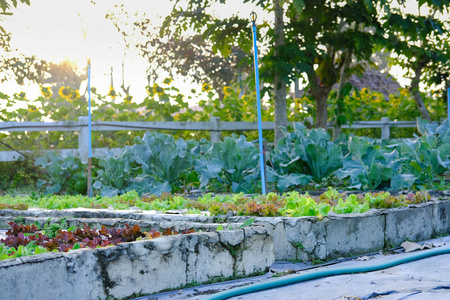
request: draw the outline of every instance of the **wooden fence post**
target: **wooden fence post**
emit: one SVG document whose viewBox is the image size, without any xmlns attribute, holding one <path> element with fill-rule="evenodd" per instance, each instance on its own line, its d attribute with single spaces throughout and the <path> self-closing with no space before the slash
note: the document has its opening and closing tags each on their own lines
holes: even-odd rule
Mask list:
<svg viewBox="0 0 450 300">
<path fill-rule="evenodd" d="M 212 128 L 210 132 L 210 136 L 211 142 L 220 142 L 221 138 L 221 131 L 220 133 L 221 123 L 220 125 L 221 119 L 218 117 L 212 117 L 211 115 L 210 120 L 212 126 Z"/>
<path fill-rule="evenodd" d="M 81 162 L 85 164 L 88 162 L 89 151 L 88 146 L 88 140 L 89 136 L 88 129 L 87 123 L 88 125 L 88 117 L 86 116 L 80 116 L 78 119 L 79 123 L 83 123 L 81 129 L 78 134 L 78 154 L 79 152 Z"/>
<path fill-rule="evenodd" d="M 389 121 L 390 121 L 388 117 L 383 117 L 382 116 L 381 121 L 384 122 L 383 127 L 381 129 L 381 139 L 384 140 L 389 140 L 390 138 L 390 126 Z"/>
</svg>

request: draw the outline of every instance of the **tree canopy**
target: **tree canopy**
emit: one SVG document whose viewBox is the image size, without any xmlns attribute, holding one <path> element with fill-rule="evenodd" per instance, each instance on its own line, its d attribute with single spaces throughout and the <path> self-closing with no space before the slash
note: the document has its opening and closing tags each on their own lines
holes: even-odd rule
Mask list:
<svg viewBox="0 0 450 300">
<path fill-rule="evenodd" d="M 12 7 L 16 8 L 19 2 L 30 5 L 30 0 L 13 0 L 9 1 L 5 0 L 0 0 L 0 49 L 3 53 L 0 59 L 0 74 L 1 72 L 0 82 L 3 82 L 12 78 L 19 84 L 23 84 L 26 79 L 31 81 L 38 82 L 40 77 L 42 76 L 46 67 L 46 62 L 33 55 L 31 56 L 27 56 L 20 54 L 17 50 L 12 48 L 10 44 L 11 38 L 11 34 L 4 29 L 1 23 L 2 20 L 1 15 L 5 16 L 13 14 L 10 11 Z"/>
<path fill-rule="evenodd" d="M 399 59 L 392 61 L 403 67 L 413 71 L 411 91 L 417 100 L 420 95 L 417 83 L 426 76 L 428 84 L 446 80 L 447 72 L 435 66 L 441 65 L 449 59 L 445 50 L 448 43 L 445 26 L 433 16 L 435 12 L 441 12 L 448 9 L 449 1 L 420 0 L 416 3 L 418 8 L 429 7 L 433 14 L 426 16 L 402 13 L 406 6 L 406 1 L 366 0 L 347 1 L 329 0 L 257 1 L 245 1 L 252 2 L 268 12 L 274 14 L 274 22 L 262 24 L 258 28 L 268 28 L 267 33 L 262 38 L 268 48 L 261 61 L 261 74 L 265 82 L 272 82 L 274 91 L 281 87 L 286 90 L 288 84 L 298 77 L 304 77 L 308 83 L 307 92 L 313 96 L 316 108 L 316 126 L 325 128 L 328 120 L 327 107 L 330 92 L 343 76 L 364 71 L 364 64 L 372 64 L 371 57 L 377 48 L 396 53 Z M 248 50 L 250 41 L 249 20 L 234 16 L 224 20 L 207 12 L 213 3 L 227 4 L 226 0 L 214 1 L 204 1 L 190 0 L 184 7 L 176 0 L 171 14 L 167 16 L 160 32 L 161 37 L 176 38 L 183 36 L 189 31 L 202 35 L 203 40 L 210 42 L 216 51 L 226 57 L 230 55 L 232 47 L 240 47 Z M 275 111 L 277 110 L 277 102 L 282 102 L 285 106 L 285 100 L 277 98 L 275 93 Z M 279 125 L 283 125 L 283 121 L 278 123 L 276 111 L 275 122 Z M 420 110 L 420 101 L 416 101 Z"/>
</svg>

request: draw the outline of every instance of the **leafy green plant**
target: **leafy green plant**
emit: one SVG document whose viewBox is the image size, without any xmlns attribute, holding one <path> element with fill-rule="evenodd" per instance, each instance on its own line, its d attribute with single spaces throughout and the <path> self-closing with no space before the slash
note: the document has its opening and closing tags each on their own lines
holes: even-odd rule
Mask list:
<svg viewBox="0 0 450 300">
<path fill-rule="evenodd" d="M 28 205 L 24 203 L 18 203 L 14 204 L 2 203 L 0 201 L 0 210 L 4 209 L 21 210 L 26 210 L 28 209 Z"/>
<path fill-rule="evenodd" d="M 106 228 L 104 225 L 100 230 L 91 228 L 86 224 L 81 228 L 64 230 L 60 229 L 57 232 L 49 231 L 38 232 L 40 228 L 35 225 L 23 225 L 10 222 L 11 229 L 6 232 L 7 237 L 0 240 L 0 260 L 23 256 L 43 253 L 51 251 L 67 252 L 69 251 L 87 247 L 92 248 L 104 247 L 110 245 L 116 245 L 120 243 L 129 242 L 145 239 L 152 239 L 169 235 L 194 233 L 193 229 L 186 229 L 181 232 L 174 231 L 170 228 L 160 232 L 153 229 L 148 232 L 142 232 L 140 227 L 136 223 L 133 227 L 125 223 L 125 228 Z"/>
<path fill-rule="evenodd" d="M 40 176 L 38 169 L 34 164 L 33 158 L 29 158 L 21 159 L 17 161 L 4 161 L 0 162 L 0 190 L 10 193 L 19 188 L 28 187 L 31 189 L 35 189 L 36 183 Z"/>
<path fill-rule="evenodd" d="M 212 147 L 207 151 L 203 157 L 195 160 L 195 170 L 200 174 L 200 188 L 206 188 L 212 179 L 216 179 L 221 184 L 230 187 L 233 192 L 244 192 L 248 193 L 255 192 L 259 186 L 256 180 L 259 176 L 259 153 L 255 145 L 247 141 L 245 136 L 236 137 L 236 136 L 227 137 L 222 141 L 217 143 L 213 143 Z"/>
<path fill-rule="evenodd" d="M 414 179 L 414 184 L 420 187 L 431 186 L 437 177 L 449 169 L 450 165 L 450 124 L 448 119 L 439 126 L 436 124 L 431 124 L 427 121 L 418 119 L 418 129 L 422 136 L 412 140 L 404 140 L 395 145 L 402 158 L 405 160 L 401 172 L 406 174 L 410 174 L 411 180 Z"/>
<path fill-rule="evenodd" d="M 282 191 L 291 186 L 301 185 L 307 184 L 310 178 L 319 183 L 324 179 L 328 178 L 333 172 L 342 166 L 342 159 L 343 157 L 341 148 L 337 145 L 330 141 L 330 135 L 323 129 L 315 129 L 309 130 L 303 125 L 299 123 L 294 123 L 294 128 L 292 132 L 285 131 L 286 136 L 279 141 L 275 150 L 272 154 L 271 158 L 274 164 L 276 172 L 280 175 L 278 183 L 278 189 Z"/>
<path fill-rule="evenodd" d="M 292 217 L 309 216 L 326 216 L 330 210 L 330 206 L 325 203 L 318 203 L 307 193 L 301 195 L 297 192 L 294 191 L 286 194 L 286 205 L 278 211 L 283 215 Z"/>
<path fill-rule="evenodd" d="M 348 143 L 349 153 L 344 159 L 343 167 L 335 172 L 335 174 L 340 180 L 348 178 L 350 182 L 349 188 L 366 189 L 374 190 L 382 186 L 387 186 L 396 172 L 398 171 L 401 165 L 401 160 L 398 159 L 399 156 L 396 150 L 390 152 L 377 145 L 372 144 L 368 139 L 361 137 L 352 137 Z"/>
<path fill-rule="evenodd" d="M 48 151 L 46 157 L 38 158 L 35 163 L 38 166 L 42 167 L 47 176 L 47 180 L 38 180 L 37 185 L 39 190 L 44 189 L 46 194 L 55 194 L 59 193 L 76 194 L 85 194 L 87 189 L 87 179 L 84 173 L 85 166 L 81 162 L 79 159 L 73 156 L 66 156 L 68 157 L 59 156 L 53 151 Z"/>
<path fill-rule="evenodd" d="M 389 192 L 367 193 L 363 195 L 357 194 L 348 196 L 330 187 L 327 191 L 319 196 L 312 196 L 307 193 L 302 195 L 297 192 L 290 192 L 282 194 L 269 193 L 265 195 L 248 196 L 243 193 L 220 195 L 207 194 L 194 201 L 181 196 L 164 193 L 159 196 L 151 195 L 140 196 L 136 191 L 132 191 L 112 197 L 98 197 L 91 198 L 79 195 L 75 196 L 47 196 L 38 199 L 30 197 L 14 197 L 6 196 L 0 197 L 0 203 L 14 204 L 19 203 L 33 207 L 37 207 L 49 209 L 57 209 L 81 207 L 92 208 L 136 209 L 165 211 L 179 209 L 188 209 L 192 212 L 199 213 L 203 211 L 209 211 L 211 215 L 226 215 L 230 213 L 237 215 L 270 217 L 281 216 L 290 216 L 294 217 L 307 216 L 326 216 L 331 209 L 337 213 L 358 213 L 366 211 L 370 208 L 389 208 L 421 203 L 430 200 L 430 194 L 423 192 L 409 193 L 405 195 L 392 196 Z M 50 219 L 40 226 L 43 230 L 53 234 L 62 229 L 67 229 L 71 231 L 74 227 L 68 228 L 64 221 L 60 223 L 51 223 Z"/>
<path fill-rule="evenodd" d="M 133 168 L 134 157 L 130 147 L 124 147 L 121 153 L 116 157 L 112 151 L 105 152 L 104 156 L 100 158 L 98 162 L 100 170 L 98 170 L 96 179 L 93 185 L 94 188 L 100 190 L 100 195 L 112 197 L 116 195 L 125 193 L 130 190 L 130 186 L 137 172 L 137 168 Z"/>
<path fill-rule="evenodd" d="M 65 218 L 60 219 L 58 225 L 58 222 L 51 223 L 52 218 L 48 218 L 46 222 L 41 226 L 42 228 L 42 234 L 43 234 L 50 238 L 54 238 L 58 233 L 58 231 L 62 230 L 73 231 L 75 228 L 75 226 L 68 227 L 66 221 L 67 217 L 63 217 Z"/>
<path fill-rule="evenodd" d="M 347 213 L 362 213 L 368 211 L 370 207 L 368 203 L 364 201 L 364 198 L 357 196 L 359 195 L 351 194 L 353 195 L 349 195 L 344 201 L 342 198 L 338 200 L 338 203 L 334 206 L 333 207 L 333 211 L 336 213 L 342 214 Z"/>
<path fill-rule="evenodd" d="M 173 196 L 169 194 L 169 196 L 168 197 L 151 200 L 150 202 L 141 202 L 138 206 L 138 207 L 147 209 L 148 210 L 155 210 L 163 212 L 165 212 L 169 210 L 182 209 L 186 208 L 189 201 L 185 198 L 180 196 Z M 141 200 L 145 200 L 145 197 L 144 199 Z"/>
<path fill-rule="evenodd" d="M 384 208 L 388 208 L 405 206 L 408 204 L 407 203 L 404 196 L 400 196 L 396 197 L 392 196 L 389 192 L 379 192 L 377 193 L 366 193 L 364 196 L 364 201 L 368 203 L 369 204 L 371 208 L 378 208 L 376 209 Z"/>
<path fill-rule="evenodd" d="M 50 252 L 46 248 L 41 246 L 35 245 L 35 241 L 33 241 L 28 244 L 24 246 L 25 245 L 19 245 L 17 248 L 13 247 L 9 247 L 2 243 L 0 243 L 0 260 L 10 259 L 15 258 L 32 255 L 35 255 Z"/>
<path fill-rule="evenodd" d="M 140 193 L 147 192 L 152 194 L 159 195 L 164 192 L 168 192 L 180 190 L 182 186 L 186 186 L 186 181 L 195 180 L 195 174 L 193 174 L 194 150 L 198 151 L 196 142 L 190 140 L 186 141 L 180 138 L 175 142 L 173 136 L 156 132 L 146 132 L 143 138 L 136 138 L 136 144 L 131 148 L 134 154 L 134 158 L 137 164 L 141 167 L 143 172 L 141 177 L 137 178 L 131 188 L 136 188 Z"/>
<path fill-rule="evenodd" d="M 450 165 L 449 154 L 450 156 L 450 144 L 444 144 L 438 147 L 437 146 L 437 140 L 435 136 L 425 136 L 412 140 L 406 140 L 401 142 L 396 148 L 405 161 L 402 166 L 402 172 L 413 175 L 415 179 L 414 183 L 417 185 L 426 185 L 430 186 L 437 176 L 447 170 Z"/>
</svg>

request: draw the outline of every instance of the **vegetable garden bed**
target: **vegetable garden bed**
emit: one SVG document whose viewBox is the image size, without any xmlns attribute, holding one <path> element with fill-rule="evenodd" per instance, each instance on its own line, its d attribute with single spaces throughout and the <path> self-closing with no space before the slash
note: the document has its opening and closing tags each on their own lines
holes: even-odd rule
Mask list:
<svg viewBox="0 0 450 300">
<path fill-rule="evenodd" d="M 196 200 L 170 195 L 147 198 L 132 192 L 112 198 L 72 196 L 26 197 L 1 197 L 0 202 L 3 206 L 16 209 L 0 209 L 0 228 L 7 228 L 11 222 L 33 225 L 40 224 L 40 230 L 58 232 L 60 241 L 98 231 L 100 238 L 108 236 L 111 241 L 131 235 L 142 238 L 149 237 L 144 232 L 157 232 L 168 233 L 194 230 L 198 233 L 172 235 L 155 239 L 121 243 L 97 249 L 74 249 L 91 243 L 80 238 L 69 247 L 58 244 L 62 250 L 73 249 L 67 253 L 47 253 L 4 260 L 0 261 L 0 275 L 4 280 L 3 294 L 9 299 L 46 298 L 54 297 L 88 299 L 127 298 L 150 294 L 190 285 L 251 275 L 266 271 L 274 260 L 319 261 L 367 253 L 399 245 L 405 240 L 420 241 L 450 233 L 450 200 L 445 192 L 426 192 L 391 194 L 385 192 L 358 194 L 342 193 L 330 188 L 325 193 L 315 196 L 293 192 L 280 195 L 270 193 L 266 196 L 230 195 L 205 195 Z M 13 232 L 18 236 L 12 240 L 18 242 L 28 237 L 16 225 L 12 224 Z M 63 234 L 60 227 L 72 228 L 73 234 Z M 19 254 L 27 254 L 25 249 L 21 248 Z M 98 239 L 92 246 L 102 245 Z M 143 236 L 137 230 L 140 226 Z M 79 289 L 80 284 L 87 288 Z"/>
<path fill-rule="evenodd" d="M 194 215 L 190 214 L 172 214 L 141 210 L 127 210 L 119 211 L 104 209 L 100 210 L 90 209 L 47 210 L 35 209 L 22 211 L 14 210 L 0 210 L 0 227 L 18 218 L 25 223 L 45 222 L 49 217 L 55 222 L 65 217 L 69 226 L 81 226 L 85 223 L 92 227 L 124 227 L 124 224 L 137 224 L 145 230 L 170 230 L 182 231 L 188 229 L 211 231 L 221 228 L 238 228 L 245 220 L 254 219 L 253 225 L 263 225 L 273 237 L 275 245 L 275 259 L 280 260 L 324 260 L 370 252 L 399 245 L 406 240 L 419 241 L 450 233 L 450 202 L 444 192 L 419 193 L 394 196 L 381 193 L 358 195 L 354 194 L 344 195 L 330 189 L 326 193 L 316 197 L 304 196 L 295 198 L 292 193 L 286 197 L 283 208 L 276 212 L 267 210 L 273 203 L 258 202 L 259 196 L 250 201 L 245 202 L 247 206 L 232 201 L 233 197 L 228 195 L 229 202 L 212 201 L 209 212 Z M 248 207 L 239 211 L 241 215 L 236 211 L 229 210 L 227 214 L 214 215 L 214 212 L 219 212 L 228 207 Z M 281 211 L 289 213 L 284 216 L 270 217 L 257 217 L 260 215 L 277 214 Z M 161 202 L 157 205 L 174 208 L 167 203 Z M 308 215 L 303 217 L 289 217 L 289 215 L 301 215 L 301 213 Z M 326 203 L 335 203 L 333 207 L 326 209 Z M 392 207 L 381 209 L 369 209 L 369 207 Z M 219 196 L 217 200 L 223 200 L 227 196 Z M 404 203 L 398 199 L 410 199 Z M 237 195 L 238 200 L 245 196 Z M 248 215 L 251 210 L 254 216 Z M 343 213 L 348 209 L 351 213 Z M 327 213 L 322 216 L 321 211 Z"/>
<path fill-rule="evenodd" d="M 168 289 L 180 288 L 190 284 L 198 284 L 210 281 L 215 278 L 225 279 L 240 276 L 249 276 L 266 272 L 274 260 L 273 239 L 262 226 L 229 231 L 194 233 L 183 235 L 175 235 L 149 240 L 138 241 L 95 249 L 83 249 L 73 250 L 67 253 L 47 253 L 4 260 L 0 261 L 0 278 L 2 278 L 2 298 L 7 299 L 120 299 L 155 293 Z"/>
</svg>

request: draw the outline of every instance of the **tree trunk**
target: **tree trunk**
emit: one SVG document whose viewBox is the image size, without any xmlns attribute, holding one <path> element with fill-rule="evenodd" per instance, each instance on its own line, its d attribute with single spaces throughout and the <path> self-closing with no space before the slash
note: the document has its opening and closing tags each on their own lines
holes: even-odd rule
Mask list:
<svg viewBox="0 0 450 300">
<path fill-rule="evenodd" d="M 315 128 L 322 128 L 327 129 L 327 120 L 328 116 L 327 111 L 327 102 L 328 96 L 331 90 L 331 86 L 325 85 L 320 84 L 318 77 L 315 72 L 311 72 L 307 74 L 309 82 L 309 92 L 313 97 L 315 102 L 316 108 L 316 121 Z"/>
<path fill-rule="evenodd" d="M 414 71 L 415 71 L 415 77 L 412 79 L 410 89 L 409 89 L 413 96 L 420 113 L 422 118 L 431 121 L 431 118 L 429 113 L 423 101 L 419 88 L 420 79 L 422 72 L 423 67 L 428 63 L 428 61 L 422 60 L 420 61 L 419 61 Z"/>
<path fill-rule="evenodd" d="M 299 78 L 296 78 L 294 84 L 295 82 L 294 89 L 294 98 L 297 99 L 301 97 L 300 89 L 300 85 Z"/>
<path fill-rule="evenodd" d="M 327 102 L 328 96 L 331 90 L 331 87 L 324 87 L 318 86 L 315 88 L 311 88 L 310 91 L 311 94 L 314 98 L 316 106 L 316 128 L 322 128 L 326 129 L 327 127 L 327 120 L 328 116 L 327 111 Z"/>
<path fill-rule="evenodd" d="M 275 124 L 275 137 L 274 141 L 276 145 L 279 140 L 284 136 L 282 131 L 279 127 L 287 127 L 288 124 L 287 119 L 287 103 L 286 99 L 287 95 L 287 85 L 283 77 L 283 74 L 281 74 L 277 71 L 275 71 L 274 78 L 274 88 L 275 92 L 274 97 L 274 108 L 275 114 L 274 118 Z M 275 23 L 274 26 L 275 41 L 274 45 L 275 51 L 275 58 L 279 53 L 279 48 L 285 44 L 284 35 L 284 26 L 283 15 L 282 0 L 274 0 Z"/>
<path fill-rule="evenodd" d="M 339 118 L 343 113 L 343 97 L 342 92 L 345 85 L 347 81 L 348 75 L 346 71 L 348 70 L 352 57 L 352 49 L 348 49 L 345 55 L 345 60 L 343 65 L 340 71 L 340 75 L 337 94 L 336 96 L 337 108 L 335 120 L 334 119 L 333 135 L 332 139 L 335 140 L 338 138 L 341 132 L 341 125 L 343 125 L 339 122 Z"/>
</svg>

